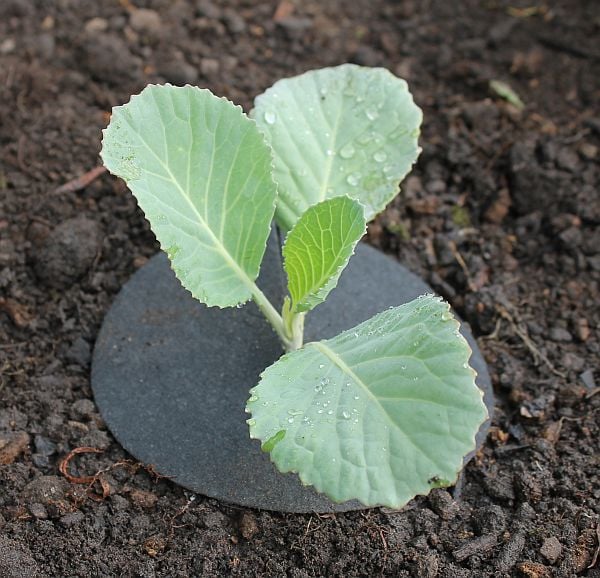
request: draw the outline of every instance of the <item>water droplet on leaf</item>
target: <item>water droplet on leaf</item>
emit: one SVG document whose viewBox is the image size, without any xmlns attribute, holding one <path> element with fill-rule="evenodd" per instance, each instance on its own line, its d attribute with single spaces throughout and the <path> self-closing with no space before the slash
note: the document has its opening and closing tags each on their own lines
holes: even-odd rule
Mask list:
<svg viewBox="0 0 600 578">
<path fill-rule="evenodd" d="M 360 174 L 358 173 L 352 173 L 347 176 L 346 180 L 348 184 L 352 186 L 356 186 L 359 184 L 360 178 Z"/>
<path fill-rule="evenodd" d="M 345 159 L 349 159 L 353 157 L 355 153 L 355 151 L 354 146 L 350 143 L 349 143 L 343 147 L 342 148 L 339 153 L 341 157 Z"/>
<path fill-rule="evenodd" d="M 264 113 L 264 119 L 266 123 L 272 125 L 276 122 L 277 118 L 276 114 L 272 111 L 268 111 Z"/>
<path fill-rule="evenodd" d="M 373 107 L 368 107 L 365 112 L 366 115 L 369 120 L 374 120 L 378 118 L 379 114 L 377 108 Z"/>
</svg>

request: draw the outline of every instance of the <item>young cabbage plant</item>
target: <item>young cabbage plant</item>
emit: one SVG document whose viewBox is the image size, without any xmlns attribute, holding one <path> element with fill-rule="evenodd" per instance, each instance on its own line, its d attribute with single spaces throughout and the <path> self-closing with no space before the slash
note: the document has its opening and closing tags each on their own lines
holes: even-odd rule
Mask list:
<svg viewBox="0 0 600 578">
<path fill-rule="evenodd" d="M 465 455 L 475 448 L 475 435 L 487 414 L 469 359 L 471 352 L 447 303 L 430 294 L 386 311 L 331 339 L 303 344 L 304 316 L 318 306 L 335 287 L 369 221 L 391 201 L 419 153 L 417 142 L 422 115 L 403 81 L 385 70 L 346 64 L 281 80 L 257 98 L 249 119 L 240 108 L 202 88 L 149 85 L 126 105 L 114 108 L 110 124 L 104 132 L 102 155 L 105 167 L 128 182 L 182 285 L 207 306 L 230 307 L 254 300 L 279 337 L 286 353 L 262 374 L 246 405 L 251 438 L 259 439 L 280 472 L 292 472 L 337 502 L 356 498 L 366 505 L 404 506 L 412 497 L 455 482 Z M 269 301 L 256 282 L 273 220 L 286 235 L 283 256 L 289 294 L 280 313 Z"/>
</svg>

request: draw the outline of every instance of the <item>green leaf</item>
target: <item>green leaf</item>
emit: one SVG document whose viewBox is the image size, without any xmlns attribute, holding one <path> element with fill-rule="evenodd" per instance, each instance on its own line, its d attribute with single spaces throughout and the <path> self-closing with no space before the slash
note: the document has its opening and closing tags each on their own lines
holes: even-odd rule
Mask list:
<svg viewBox="0 0 600 578">
<path fill-rule="evenodd" d="M 511 104 L 519 110 L 523 110 L 525 107 L 525 105 L 519 96 L 512 88 L 509 84 L 499 80 L 491 80 L 489 83 L 490 89 L 499 96 Z"/>
<path fill-rule="evenodd" d="M 432 488 L 454 483 L 461 468 L 463 457 L 475 448 L 475 434 L 487 416 L 481 393 L 475 383 L 475 371 L 467 364 L 471 351 L 446 303 L 429 294 L 402 306 L 389 309 L 333 339 L 306 344 L 304 348 L 287 354 L 263 373 L 259 384 L 253 389 L 246 410 L 253 415 L 248 421 L 251 437 L 266 441 L 277 435 L 278 442 L 271 447 L 270 457 L 281 472 L 297 472 L 304 484 L 311 485 L 337 502 L 356 499 L 369 506 L 382 505 L 399 508 L 415 496 L 428 493 Z"/>
<path fill-rule="evenodd" d="M 296 77 L 280 80 L 255 100 L 255 108 L 251 114 L 264 132 L 274 151 L 274 177 L 278 185 L 276 220 L 282 228 L 289 230 L 308 207 L 327 198 L 344 195 L 357 199 L 365 206 L 367 222 L 379 213 L 398 192 L 398 184 L 410 170 L 420 151 L 417 143 L 422 116 L 421 110 L 415 105 L 405 82 L 384 69 L 345 64 L 340 66 L 311 71 Z"/>
<path fill-rule="evenodd" d="M 156 86 L 150 85 L 125 105 L 114 108 L 110 124 L 104 132 L 102 155 L 105 166 L 114 174 L 124 179 L 136 197 L 162 247 L 168 254 L 177 277 L 193 296 L 210 306 L 225 307 L 245 302 L 250 298 L 263 256 L 274 210 L 276 191 L 271 174 L 271 153 L 255 123 L 228 100 L 216 97 L 209 91 L 191 87 Z"/>
<path fill-rule="evenodd" d="M 330 291 L 336 286 L 340 275 L 354 252 L 355 245 L 365 233 L 366 227 L 363 208 L 358 202 L 344 196 L 326 200 L 308 209 L 302 216 L 288 235 L 283 249 L 284 265 L 288 278 L 288 285 L 292 301 L 292 313 L 308 311 L 325 300 Z"/>
</svg>

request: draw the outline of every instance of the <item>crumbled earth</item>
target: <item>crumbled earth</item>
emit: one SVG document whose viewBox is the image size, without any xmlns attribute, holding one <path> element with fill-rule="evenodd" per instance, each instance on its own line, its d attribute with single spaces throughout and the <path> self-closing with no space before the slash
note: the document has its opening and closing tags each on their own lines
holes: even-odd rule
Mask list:
<svg viewBox="0 0 600 578">
<path fill-rule="evenodd" d="M 314 2 L 231 0 L 123 0 L 119 2 L 1 0 L 0 5 L 0 576 L 246 576 L 547 577 L 599 576 L 600 294 L 600 91 L 599 8 L 595 0 L 430 2 L 369 0 Z M 438 489 L 399 512 L 382 509 L 339 515 L 290 515 L 246 510 L 190 494 L 129 457 L 111 437 L 93 403 L 89 381 L 90 354 L 102 319 L 120 287 L 158 248 L 153 236 L 123 183 L 104 173 L 78 192 L 58 187 L 99 165 L 100 132 L 111 109 L 150 82 L 195 83 L 250 108 L 253 98 L 278 78 L 345 61 L 386 67 L 408 80 L 425 114 L 421 158 L 396 201 L 370 226 L 368 240 L 419 273 L 471 323 L 490 366 L 498 403 L 488 442 L 467 469 L 460 497 Z M 505 81 L 526 106 L 521 111 L 490 89 L 490 80 Z M 68 454 L 79 447 L 100 451 Z"/>
</svg>

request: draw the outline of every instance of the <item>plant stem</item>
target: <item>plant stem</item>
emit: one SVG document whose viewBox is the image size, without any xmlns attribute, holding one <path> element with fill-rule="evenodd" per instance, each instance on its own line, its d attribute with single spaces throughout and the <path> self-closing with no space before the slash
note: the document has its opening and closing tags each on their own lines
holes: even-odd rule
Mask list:
<svg viewBox="0 0 600 578">
<path fill-rule="evenodd" d="M 253 300 L 259 308 L 278 336 L 286 352 L 293 351 L 299 349 L 303 346 L 303 337 L 305 313 L 292 313 L 290 306 L 290 299 L 286 296 L 284 303 L 281 316 L 276 310 L 266 296 L 255 283 L 252 287 Z"/>
<path fill-rule="evenodd" d="M 291 322 L 291 344 L 287 351 L 292 351 L 301 348 L 303 345 L 303 337 L 304 325 L 305 313 L 298 313 L 293 316 Z"/>
<path fill-rule="evenodd" d="M 290 337 L 286 331 L 283 319 L 265 295 L 255 283 L 252 289 L 252 292 L 254 301 L 274 330 L 282 343 L 286 351 L 289 351 L 292 344 Z"/>
</svg>

